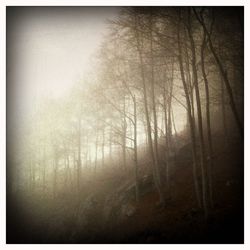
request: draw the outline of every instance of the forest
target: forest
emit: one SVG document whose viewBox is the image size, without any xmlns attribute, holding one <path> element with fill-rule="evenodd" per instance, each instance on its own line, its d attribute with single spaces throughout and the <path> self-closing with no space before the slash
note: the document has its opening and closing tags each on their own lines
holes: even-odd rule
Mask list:
<svg viewBox="0 0 250 250">
<path fill-rule="evenodd" d="M 32 108 L 33 112 L 26 120 L 23 128 L 13 130 L 11 110 L 15 108 L 13 88 L 8 86 L 12 73 L 10 56 L 12 48 L 7 49 L 7 239 L 7 243 L 138 243 L 146 244 L 159 243 L 244 243 L 244 7 L 191 7 L 121 7 L 117 16 L 106 20 L 108 28 L 93 59 L 93 66 L 88 74 L 73 85 L 66 95 L 60 98 L 45 98 Z M 8 41 L 8 16 L 7 12 L 7 47 Z"/>
</svg>

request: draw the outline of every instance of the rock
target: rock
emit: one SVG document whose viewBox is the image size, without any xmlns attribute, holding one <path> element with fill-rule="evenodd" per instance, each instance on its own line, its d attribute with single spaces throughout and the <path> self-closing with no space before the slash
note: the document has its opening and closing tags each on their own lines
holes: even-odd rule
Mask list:
<svg viewBox="0 0 250 250">
<path fill-rule="evenodd" d="M 127 182 L 125 186 L 125 183 L 124 185 L 114 192 L 109 194 L 106 198 L 103 207 L 103 222 L 104 226 L 109 225 L 111 219 L 114 223 L 118 223 L 121 221 L 125 220 L 125 219 L 134 215 L 136 211 L 136 207 L 131 204 L 131 202 L 135 200 L 135 185 L 136 184 Z"/>
<path fill-rule="evenodd" d="M 113 194 L 108 195 L 105 200 L 103 207 L 103 225 L 104 227 L 110 224 L 110 223 L 111 218 L 113 220 L 117 218 L 117 213 L 119 210 L 119 197 L 117 193 L 113 193 Z"/>
<path fill-rule="evenodd" d="M 89 215 L 91 212 L 95 207 L 98 203 L 98 202 L 95 196 L 93 195 L 91 195 L 89 196 L 79 204 L 78 208 L 76 211 L 75 215 L 77 224 L 76 226 L 79 228 L 86 227 L 88 223 Z"/>
<path fill-rule="evenodd" d="M 124 203 L 124 202 L 128 203 L 127 202 L 135 197 L 135 184 L 131 184 L 124 192 L 120 194 L 120 196 L 119 201 Z"/>
<path fill-rule="evenodd" d="M 153 189 L 153 177 L 150 175 L 144 175 L 142 179 L 140 181 L 140 194 L 143 195 L 147 194 L 149 192 Z"/>
<path fill-rule="evenodd" d="M 121 217 L 123 218 L 130 217 L 134 215 L 136 211 L 136 207 L 131 204 L 124 204 L 126 205 L 122 205 L 121 210 Z"/>
</svg>

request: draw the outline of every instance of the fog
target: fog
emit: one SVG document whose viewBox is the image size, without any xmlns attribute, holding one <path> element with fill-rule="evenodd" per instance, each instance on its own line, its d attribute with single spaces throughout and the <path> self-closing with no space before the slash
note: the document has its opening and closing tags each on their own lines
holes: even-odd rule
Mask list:
<svg viewBox="0 0 250 250">
<path fill-rule="evenodd" d="M 244 91 L 243 56 L 244 32 L 243 9 L 238 7 L 27 7 L 7 7 L 7 242 L 12 243 L 216 243 L 240 243 L 243 237 L 243 155 L 244 119 L 243 115 Z M 237 234 L 232 233 L 233 227 L 227 227 L 229 222 L 235 223 Z M 186 229 L 195 223 L 196 227 L 188 234 Z"/>
<path fill-rule="evenodd" d="M 84 78 L 91 68 L 92 59 L 93 58 L 102 41 L 105 34 L 108 30 L 107 23 L 107 18 L 114 18 L 118 14 L 119 8 L 78 8 L 78 11 L 71 8 L 50 8 L 42 7 L 34 8 L 30 7 L 21 9 L 17 8 L 8 16 L 11 20 L 8 23 L 8 36 L 11 43 L 11 54 L 15 56 L 14 63 L 10 62 L 7 69 L 12 72 L 11 77 L 14 78 L 12 83 L 18 93 L 18 98 L 24 109 L 21 113 L 24 113 L 36 103 L 38 103 L 46 97 L 57 98 L 64 96 L 72 87 L 76 82 Z"/>
</svg>

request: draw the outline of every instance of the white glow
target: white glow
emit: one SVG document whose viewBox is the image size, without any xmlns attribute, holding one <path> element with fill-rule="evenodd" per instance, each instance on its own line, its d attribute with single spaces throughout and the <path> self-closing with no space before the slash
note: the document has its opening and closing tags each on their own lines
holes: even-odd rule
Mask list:
<svg viewBox="0 0 250 250">
<path fill-rule="evenodd" d="M 34 100 L 38 101 L 45 96 L 49 96 L 57 98 L 63 96 L 79 79 L 83 78 L 91 68 L 91 60 L 102 41 L 103 35 L 107 30 L 107 18 L 111 18 L 118 14 L 118 8 L 84 8 L 79 11 L 74 12 L 70 9 L 62 11 L 54 11 L 46 8 L 35 12 L 35 14 L 30 11 L 21 17 L 25 20 L 18 26 L 21 29 L 12 36 L 15 41 L 15 50 L 23 61 L 18 63 L 16 73 L 16 79 L 18 79 L 18 84 L 22 89 L 22 94 L 24 101 L 29 102 L 24 106 L 29 107 L 34 106 Z"/>
</svg>

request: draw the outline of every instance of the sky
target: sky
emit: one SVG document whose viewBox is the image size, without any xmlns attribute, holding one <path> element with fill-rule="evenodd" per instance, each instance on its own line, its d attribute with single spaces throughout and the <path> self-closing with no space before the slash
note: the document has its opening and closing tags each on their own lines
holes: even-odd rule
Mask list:
<svg viewBox="0 0 250 250">
<path fill-rule="evenodd" d="M 93 73 L 95 69 L 94 59 L 98 50 L 105 36 L 108 32 L 108 19 L 114 19 L 119 15 L 120 7 L 7 7 L 7 91 L 8 123 L 12 131 L 19 133 L 18 131 L 36 111 L 36 107 L 45 97 L 56 98 L 63 98 L 77 82 L 81 81 L 81 84 L 87 84 L 83 80 L 91 69 Z M 181 109 L 176 120 L 177 129 L 183 128 L 186 118 Z"/>
<path fill-rule="evenodd" d="M 116 17 L 120 8 L 90 7 L 32 7 L 8 7 L 7 13 L 7 89 L 11 89 L 10 94 L 11 102 L 15 101 L 20 110 L 19 114 L 27 112 L 34 108 L 34 104 L 39 102 L 45 96 L 56 98 L 63 97 L 72 87 L 72 86 L 85 77 L 93 66 L 94 61 L 93 59 L 105 35 L 108 31 L 108 27 L 107 20 Z"/>
<path fill-rule="evenodd" d="M 25 135 L 33 129 L 34 122 L 33 115 L 37 113 L 38 108 L 43 102 L 45 98 L 62 99 L 70 92 L 74 85 L 78 83 L 86 84 L 90 81 L 83 81 L 90 75 L 95 73 L 95 58 L 99 48 L 108 32 L 108 19 L 114 19 L 119 15 L 120 7 L 7 7 L 7 116 L 9 139 L 15 146 L 16 152 L 22 152 L 21 148 L 27 144 Z M 175 113 L 177 130 L 182 129 L 186 121 L 185 110 L 177 105 L 174 107 Z M 90 152 L 93 160 L 95 156 L 95 148 L 92 144 L 90 147 Z M 137 142 L 142 143 L 145 139 L 145 135 L 140 135 Z M 98 158 L 102 157 L 101 150 L 98 154 Z"/>
</svg>

